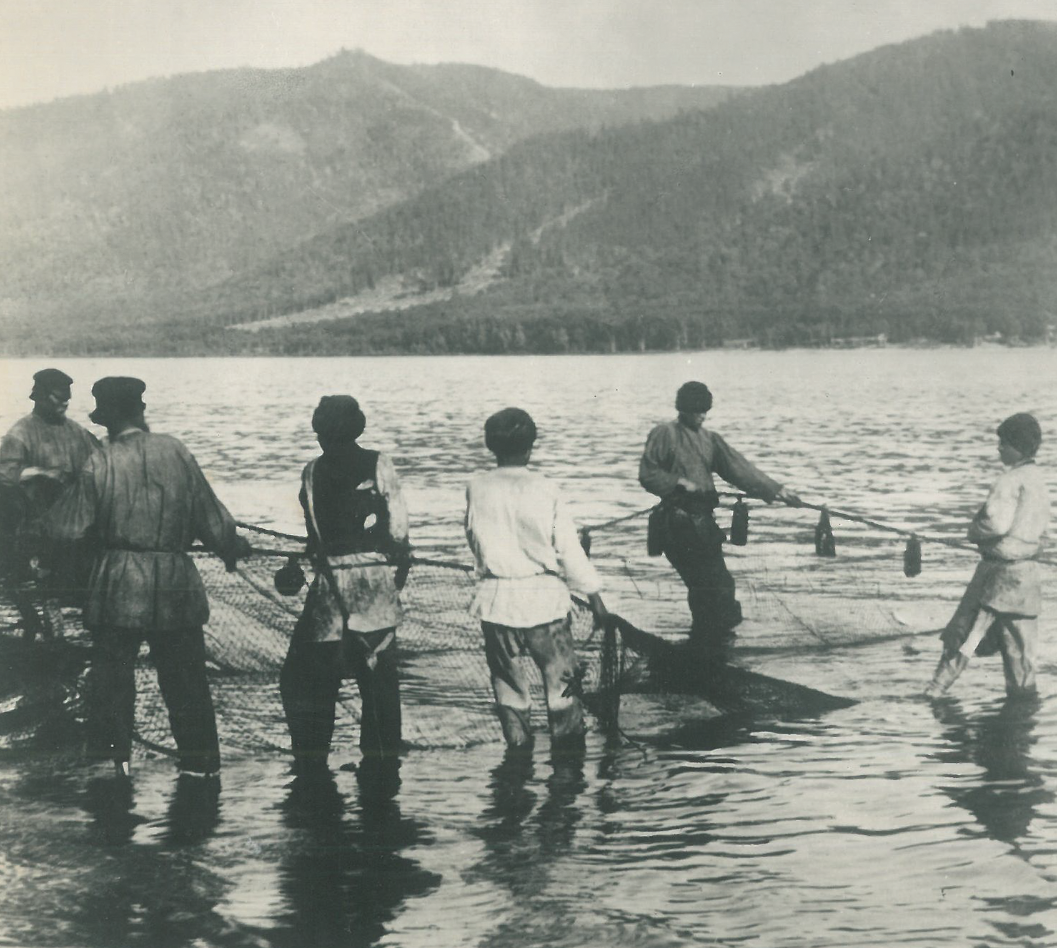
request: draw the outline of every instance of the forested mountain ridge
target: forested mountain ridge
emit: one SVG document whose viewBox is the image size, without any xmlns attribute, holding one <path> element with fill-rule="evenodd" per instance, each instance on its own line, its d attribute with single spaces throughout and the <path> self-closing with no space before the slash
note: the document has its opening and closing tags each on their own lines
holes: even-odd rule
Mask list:
<svg viewBox="0 0 1057 948">
<path fill-rule="evenodd" d="M 706 345 L 746 336 L 767 344 L 822 343 L 852 335 L 886 333 L 890 338 L 962 341 L 996 330 L 1008 337 L 1040 338 L 1057 316 L 1057 32 L 1042 23 L 1002 22 L 980 29 L 941 33 L 820 68 L 786 85 L 742 95 L 711 110 L 625 128 L 537 137 L 365 222 L 321 236 L 218 289 L 199 309 L 202 319 L 238 323 L 332 303 L 399 275 L 407 289 L 401 307 L 443 285 L 458 291 L 461 278 L 499 247 L 508 247 L 501 279 L 475 295 L 460 295 L 403 313 L 263 330 L 254 339 L 225 345 L 284 351 L 484 351 L 655 348 Z M 583 209 L 560 227 L 543 226 L 573 208 Z"/>
<path fill-rule="evenodd" d="M 1040 338 L 1057 316 L 1057 29 L 1044 23 L 998 22 L 983 28 L 940 33 L 817 69 L 793 82 L 738 95 L 712 109 L 619 128 L 587 129 L 531 137 L 407 200 L 348 226 L 337 226 L 185 301 L 178 312 L 154 314 L 165 323 L 165 349 L 186 352 L 585 351 L 708 346 L 747 337 L 766 344 L 823 344 L 848 336 L 882 333 L 897 341 L 920 337 L 959 342 L 993 331 L 1029 340 Z M 390 312 L 339 318 L 345 304 L 395 286 Z M 321 306 L 328 320 L 242 332 L 223 328 L 289 314 L 308 319 Z M 119 342 L 130 351 L 156 350 L 153 327 L 141 323 Z M 114 351 L 105 341 L 81 337 L 78 351 Z"/>
<path fill-rule="evenodd" d="M 611 91 L 551 89 L 522 77 L 474 66 L 396 66 L 359 52 L 344 52 L 310 68 L 275 70 L 237 69 L 140 82 L 111 91 L 0 112 L 0 256 L 6 263 L 0 317 L 78 314 L 100 302 L 101 311 L 145 300 L 156 301 L 203 287 L 246 270 L 327 229 L 355 221 L 405 199 L 459 171 L 494 157 L 522 138 L 551 130 L 608 125 L 676 114 L 680 109 L 709 107 L 734 93 L 727 88 L 663 88 Z"/>
</svg>

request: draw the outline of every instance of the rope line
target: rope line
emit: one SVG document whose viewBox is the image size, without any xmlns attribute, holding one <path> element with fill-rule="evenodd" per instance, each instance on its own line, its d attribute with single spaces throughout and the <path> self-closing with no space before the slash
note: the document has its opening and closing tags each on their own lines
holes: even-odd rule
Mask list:
<svg viewBox="0 0 1057 948">
<path fill-rule="evenodd" d="M 240 521 L 235 521 L 236 526 L 248 530 L 281 539 L 289 540 L 300 543 L 307 543 L 307 536 L 301 536 L 285 533 L 256 525 Z"/>
</svg>

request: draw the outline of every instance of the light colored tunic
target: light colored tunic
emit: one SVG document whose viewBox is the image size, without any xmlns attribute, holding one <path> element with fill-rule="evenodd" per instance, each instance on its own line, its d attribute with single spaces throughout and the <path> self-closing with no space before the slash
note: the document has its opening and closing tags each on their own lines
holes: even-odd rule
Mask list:
<svg viewBox="0 0 1057 948">
<path fill-rule="evenodd" d="M 87 628 L 110 626 L 141 630 L 167 631 L 203 625 L 208 620 L 209 610 L 205 589 L 188 551 L 195 539 L 224 557 L 234 556 L 236 533 L 233 518 L 215 495 L 191 453 L 177 438 L 128 428 L 91 457 L 78 478 L 44 518 L 44 531 L 55 540 L 72 541 L 84 538 L 92 529 L 101 548 L 91 575 L 84 618 Z"/>
<path fill-rule="evenodd" d="M 470 614 L 492 623 L 515 628 L 529 628 L 564 618 L 570 608 L 569 587 L 587 595 L 601 591 L 601 580 L 579 543 L 576 528 L 559 495 L 558 489 L 541 475 L 523 466 L 499 467 L 475 477 L 467 487 L 466 535 L 475 559 L 478 582 Z"/>
<path fill-rule="evenodd" d="M 639 481 L 646 490 L 662 498 L 674 491 L 681 477 L 689 480 L 705 491 L 716 491 L 713 473 L 717 474 L 726 481 L 749 494 L 771 502 L 781 489 L 781 485 L 760 471 L 716 433 L 703 428 L 694 429 L 676 419 L 655 427 L 648 436 L 639 468 Z"/>
<path fill-rule="evenodd" d="M 372 632 L 397 626 L 402 618 L 402 608 L 394 580 L 394 569 L 384 561 L 384 555 L 378 551 L 327 556 L 332 576 L 348 614 L 348 629 L 355 632 Z M 310 640 L 315 642 L 338 641 L 342 639 L 344 624 L 341 607 L 336 600 L 334 586 L 326 570 L 320 570 L 310 589 L 306 609 Z M 387 504 L 390 536 L 396 546 L 406 546 L 409 535 L 409 515 L 394 465 L 384 453 L 378 453 L 374 480 L 357 485 L 357 489 L 369 490 L 375 487 Z M 306 464 L 302 476 L 301 502 L 304 507 L 309 535 L 318 541 L 320 531 L 315 512 L 315 489 L 314 474 L 318 458 Z"/>
<path fill-rule="evenodd" d="M 99 448 L 99 443 L 93 435 L 79 424 L 65 417 L 55 422 L 47 421 L 34 412 L 17 421 L 0 442 L 0 488 L 17 488 L 24 475 L 36 472 L 46 475 L 65 485 L 71 483 L 93 452 Z"/>
<path fill-rule="evenodd" d="M 1048 491 L 1041 471 L 1033 461 L 1027 460 L 1007 469 L 995 481 L 984 504 L 971 522 L 967 538 L 979 546 L 982 557 L 967 591 L 979 604 L 993 611 L 1028 616 L 1038 615 L 1041 604 L 1041 588 L 1037 558 L 1043 548 L 1043 540 L 1051 515 Z"/>
</svg>

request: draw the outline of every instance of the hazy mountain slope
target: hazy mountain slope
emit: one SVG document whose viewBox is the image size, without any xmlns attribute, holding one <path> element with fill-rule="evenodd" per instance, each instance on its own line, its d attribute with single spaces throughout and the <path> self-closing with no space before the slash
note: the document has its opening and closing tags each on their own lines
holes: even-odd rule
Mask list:
<svg viewBox="0 0 1057 948">
<path fill-rule="evenodd" d="M 489 159 L 522 138 L 544 131 L 634 121 L 645 116 L 668 116 L 684 108 L 708 107 L 730 95 L 732 90 L 700 88 L 592 92 L 554 89 L 494 70 L 462 66 L 393 66 L 361 53 L 344 53 L 310 68 L 272 71 L 241 69 L 138 83 L 109 92 L 0 112 L 0 255 L 5 261 L 5 285 L 0 294 L 0 315 L 38 312 L 53 303 L 60 313 L 71 300 L 77 312 L 96 299 L 108 303 L 202 287 L 244 270 L 309 237 L 408 198 L 453 173 Z"/>
<path fill-rule="evenodd" d="M 615 323 L 657 316 L 672 320 L 664 345 L 752 334 L 779 341 L 885 329 L 898 338 L 923 333 L 943 338 L 1002 325 L 1034 335 L 1057 316 L 1057 79 L 1057 29 L 1038 23 L 995 23 L 983 29 L 938 34 L 824 67 L 784 86 L 742 95 L 710 111 L 683 114 L 668 121 L 594 133 L 578 132 L 529 140 L 428 192 L 350 228 L 337 228 L 214 290 L 198 307 L 199 316 L 235 323 L 333 302 L 374 287 L 380 279 L 398 274 L 405 289 L 459 288 L 460 278 L 501 246 L 509 246 L 502 279 L 480 295 L 432 305 L 406 322 L 422 324 L 418 336 L 401 327 L 398 345 L 426 340 L 429 320 L 590 318 Z M 586 208 L 562 227 L 539 229 L 571 208 Z M 274 345 L 301 348 L 296 335 L 269 337 Z M 355 331 L 335 325 L 346 341 Z"/>
</svg>

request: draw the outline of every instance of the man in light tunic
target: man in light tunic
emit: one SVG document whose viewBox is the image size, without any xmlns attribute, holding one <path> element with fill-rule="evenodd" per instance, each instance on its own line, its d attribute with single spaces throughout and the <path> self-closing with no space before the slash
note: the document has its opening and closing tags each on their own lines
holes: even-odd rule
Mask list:
<svg viewBox="0 0 1057 948">
<path fill-rule="evenodd" d="M 942 634 L 944 650 L 926 694 L 934 697 L 947 691 L 974 655 L 1002 654 L 1007 695 L 1033 694 L 1036 690 L 1037 617 L 1042 603 L 1038 560 L 1050 515 L 1050 503 L 1044 476 L 1034 459 L 1041 442 L 1041 429 L 1036 419 L 1028 413 L 1016 413 L 1005 420 L 998 428 L 1000 458 L 1006 469 L 994 483 L 985 502 L 969 525 L 968 539 L 977 544 L 982 557 L 960 603 Z"/>
<path fill-rule="evenodd" d="M 300 497 L 308 533 L 308 550 L 317 572 L 293 634 L 279 682 L 297 773 L 304 775 L 325 771 L 335 724 L 336 703 L 343 678 L 356 678 L 361 694 L 360 747 L 369 770 L 381 761 L 394 761 L 401 748 L 401 711 L 395 634 L 402 615 L 399 594 L 410 566 L 409 515 L 393 462 L 386 454 L 366 449 L 357 443 L 367 423 L 356 399 L 348 395 L 323 396 L 313 415 L 312 424 L 323 453 L 304 467 Z"/>
<path fill-rule="evenodd" d="M 89 713 L 92 753 L 113 759 L 119 772 L 127 775 L 134 724 L 136 658 L 144 638 L 148 642 L 178 750 L 180 771 L 195 775 L 215 774 L 220 764 L 215 714 L 206 674 L 203 629 L 210 613 L 205 589 L 188 551 L 196 539 L 221 556 L 231 571 L 237 558 L 249 552 L 248 543 L 237 535 L 232 517 L 215 495 L 191 453 L 173 436 L 151 433 L 144 419 L 143 382 L 135 378 L 107 377 L 92 386 L 97 405 L 89 418 L 108 429 L 108 444 L 90 458 L 82 472 L 44 519 L 45 532 L 57 541 L 77 541 L 94 530 L 99 549 L 91 575 L 84 619 L 93 641 Z"/>
<path fill-rule="evenodd" d="M 688 604 L 692 615 L 691 644 L 707 647 L 723 646 L 733 635 L 733 630 L 742 620 L 742 610 L 735 594 L 735 582 L 725 564 L 722 548 L 726 538 L 712 516 L 718 500 L 713 473 L 746 493 L 770 503 L 777 500 L 796 507 L 801 501 L 797 495 L 758 470 L 718 434 L 703 427 L 703 421 L 713 402 L 710 390 L 702 382 L 690 381 L 679 388 L 676 398 L 677 419 L 655 427 L 649 434 L 639 466 L 639 482 L 648 491 L 661 498 L 660 519 L 662 551 L 688 588 Z"/>
<path fill-rule="evenodd" d="M 583 711 L 575 690 L 577 667 L 571 630 L 570 587 L 586 595 L 597 621 L 607 614 L 600 595 L 601 581 L 580 545 L 576 530 L 556 487 L 528 466 L 537 432 L 532 418 L 522 409 L 508 408 L 491 416 L 485 424 L 485 444 L 496 456 L 497 468 L 476 476 L 467 488 L 466 535 L 475 559 L 478 583 L 470 613 L 481 619 L 497 711 L 507 745 L 517 748 L 531 744 L 530 689 L 516 660 L 526 652 L 542 671 L 552 748 L 582 744 L 584 728 Z"/>
</svg>

